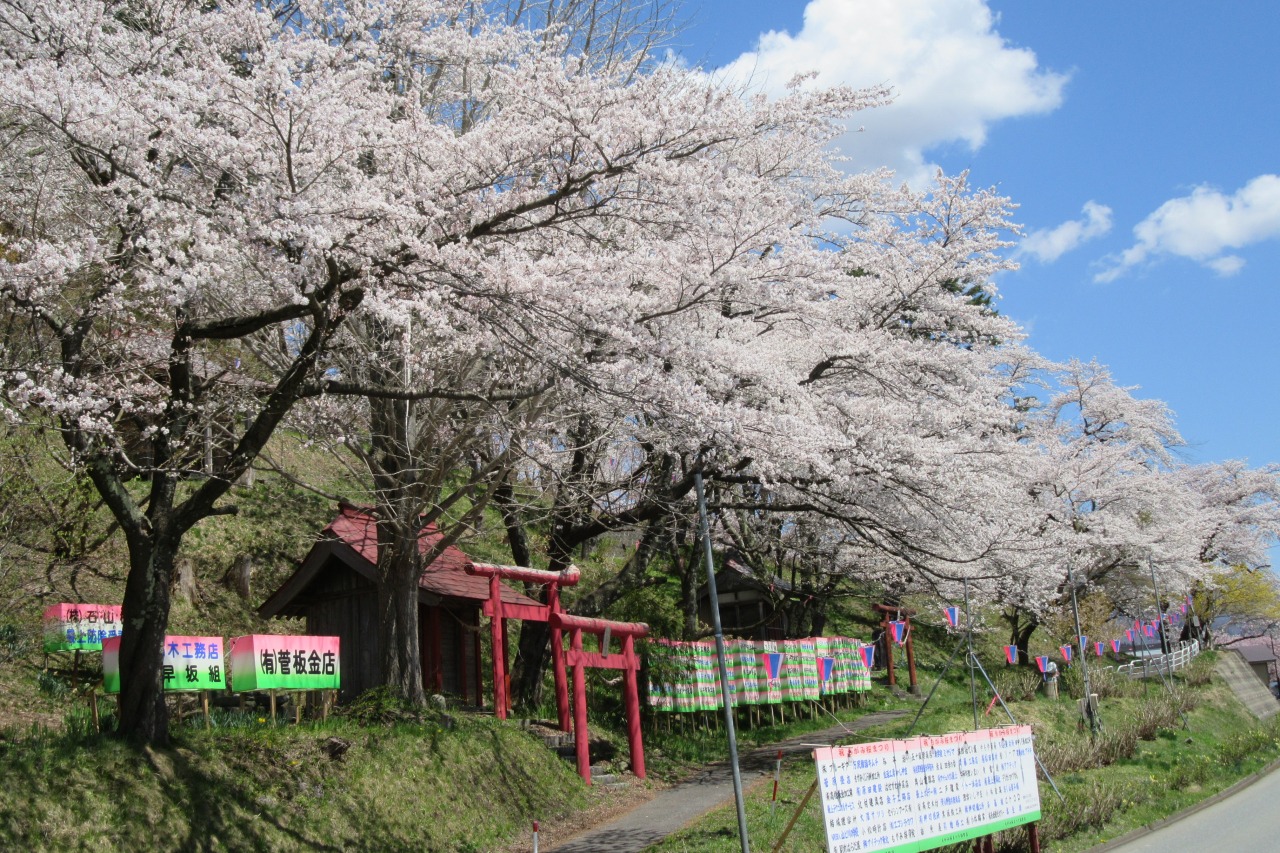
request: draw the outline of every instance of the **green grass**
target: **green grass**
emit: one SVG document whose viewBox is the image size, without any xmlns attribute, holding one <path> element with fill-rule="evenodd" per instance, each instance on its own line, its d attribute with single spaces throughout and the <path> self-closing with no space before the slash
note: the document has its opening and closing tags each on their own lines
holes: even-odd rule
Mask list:
<svg viewBox="0 0 1280 853">
<path fill-rule="evenodd" d="M 127 850 L 290 851 L 294 850 L 479 851 L 495 847 L 525 829 L 533 816 L 548 819 L 578 808 L 584 800 L 583 786 L 568 763 L 553 759 L 543 745 L 513 725 L 486 718 L 456 717 L 448 728 L 437 721 L 369 725 L 343 718 L 313 725 L 271 727 L 263 717 L 223 716 L 215 730 L 177 726 L 172 749 L 141 748 L 86 732 L 84 724 L 70 719 L 66 731 L 54 733 L 37 727 L 22 733 L 5 732 L 0 742 L 0 850 Z"/>
<path fill-rule="evenodd" d="M 1040 782 L 1043 848 L 1058 853 L 1076 853 L 1177 812 L 1221 790 L 1280 757 L 1280 717 L 1259 725 L 1219 680 L 1197 685 L 1187 683 L 1204 678 L 1203 670 L 1194 677 L 1174 679 L 1175 701 L 1160 682 L 1117 685 L 1122 694 L 1101 700 L 1102 732 L 1094 738 L 1082 725 L 1073 699 L 1066 695 L 1054 702 L 1041 696 L 1008 704 L 1018 722 L 1034 726 L 1037 754 L 1052 773 L 1065 805 L 1047 782 Z M 811 760 L 799 760 L 785 767 L 779 787 L 779 805 L 771 811 L 772 784 L 757 784 L 747 792 L 746 811 L 752 849 L 772 850 L 816 777 Z M 739 849 L 735 809 L 731 804 L 653 848 L 664 853 L 731 853 Z M 966 673 L 957 672 L 942 683 L 913 734 L 971 730 L 974 718 Z M 807 803 L 783 849 L 799 852 L 825 849 L 825 835 L 816 796 Z M 906 736 L 909 718 L 860 733 L 866 739 Z M 998 851 L 1024 850 L 1025 831 L 1018 828 L 997 836 Z M 1000 725 L 1008 719 L 997 706 L 988 718 L 981 691 L 979 714 L 984 726 Z M 972 843 L 948 848 L 953 853 L 971 850 Z M 1188 728 L 1184 730 L 1178 707 L 1186 713 Z M 933 678 L 921 675 L 926 692 Z"/>
</svg>

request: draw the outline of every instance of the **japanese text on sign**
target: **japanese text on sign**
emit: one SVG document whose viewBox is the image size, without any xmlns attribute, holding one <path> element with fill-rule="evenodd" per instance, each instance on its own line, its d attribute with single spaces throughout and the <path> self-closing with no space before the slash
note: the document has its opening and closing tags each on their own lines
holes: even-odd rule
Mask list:
<svg viewBox="0 0 1280 853">
<path fill-rule="evenodd" d="M 167 692 L 225 690 L 226 666 L 224 640 L 220 637 L 172 636 L 166 636 L 162 649 L 162 675 L 163 689 Z M 106 639 L 103 649 L 103 690 L 107 694 L 120 692 L 119 637 Z"/>
<path fill-rule="evenodd" d="M 337 637 L 298 635 L 252 635 L 231 639 L 232 689 L 237 692 L 270 689 L 327 689 L 340 687 L 339 641 Z"/>
<path fill-rule="evenodd" d="M 101 650 L 105 639 L 120 636 L 122 629 L 121 605 L 112 605 L 63 603 L 50 606 L 44 610 L 44 652 Z"/>
<path fill-rule="evenodd" d="M 830 853 L 869 853 L 873 851 L 913 853 L 959 842 L 1040 819 L 1040 807 L 1031 730 L 1027 725 L 821 749 L 814 752 L 822 797 L 822 808 Z"/>
</svg>

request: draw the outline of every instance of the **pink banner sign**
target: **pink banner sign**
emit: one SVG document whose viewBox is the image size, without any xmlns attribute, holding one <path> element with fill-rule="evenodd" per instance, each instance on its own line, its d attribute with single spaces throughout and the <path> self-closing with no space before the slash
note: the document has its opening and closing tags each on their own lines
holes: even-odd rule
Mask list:
<svg viewBox="0 0 1280 853">
<path fill-rule="evenodd" d="M 339 638 L 331 636 L 291 635 L 249 635 L 232 639 L 230 645 L 230 682 L 233 692 L 241 692 L 274 689 L 335 689 L 340 687 Z"/>
<path fill-rule="evenodd" d="M 162 677 L 165 692 L 221 690 L 226 689 L 226 647 L 222 637 L 168 635 L 163 645 Z M 103 690 L 108 694 L 120 692 L 119 652 L 121 637 L 110 637 L 103 643 Z"/>
<path fill-rule="evenodd" d="M 44 631 L 44 652 L 102 650 L 104 640 L 110 637 L 119 636 L 122 630 L 122 606 L 116 605 L 62 603 L 48 606 L 43 613 Z"/>
</svg>

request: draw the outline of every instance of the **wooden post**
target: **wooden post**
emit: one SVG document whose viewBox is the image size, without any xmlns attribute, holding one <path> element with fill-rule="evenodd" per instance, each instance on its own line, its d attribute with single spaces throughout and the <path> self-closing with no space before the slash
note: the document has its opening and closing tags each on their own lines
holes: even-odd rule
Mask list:
<svg viewBox="0 0 1280 853">
<path fill-rule="evenodd" d="M 919 694 L 919 687 L 917 681 L 912 639 L 912 629 L 909 616 L 905 618 L 906 643 L 905 643 L 907 660 L 909 672 L 909 691 L 914 694 Z"/>
<path fill-rule="evenodd" d="M 1031 853 L 1041 853 L 1041 849 L 1038 828 L 1038 822 L 1027 823 L 1028 837 L 1028 842 Z"/>
<path fill-rule="evenodd" d="M 272 688 L 269 692 L 270 710 L 271 723 L 274 727 L 276 724 L 276 715 L 277 709 L 276 690 Z"/>
<path fill-rule="evenodd" d="M 100 721 L 97 699 L 96 689 L 91 689 L 88 695 L 93 725 L 96 734 L 101 732 Z"/>
<path fill-rule="evenodd" d="M 205 690 L 201 692 L 201 699 L 206 731 L 212 729 L 210 713 L 209 691 Z"/>
<path fill-rule="evenodd" d="M 299 697 L 299 693 L 295 692 L 290 695 L 293 698 L 295 725 L 299 725 L 301 722 L 301 702 L 298 701 Z"/>
<path fill-rule="evenodd" d="M 432 644 L 431 657 L 431 667 L 432 689 L 437 693 L 444 692 L 443 674 L 442 635 L 439 605 L 428 608 L 429 620 L 429 633 Z"/>
</svg>

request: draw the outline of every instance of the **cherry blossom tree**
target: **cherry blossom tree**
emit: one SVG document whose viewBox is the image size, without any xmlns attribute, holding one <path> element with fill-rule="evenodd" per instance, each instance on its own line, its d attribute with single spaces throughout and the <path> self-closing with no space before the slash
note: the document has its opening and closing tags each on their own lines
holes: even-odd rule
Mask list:
<svg viewBox="0 0 1280 853">
<path fill-rule="evenodd" d="M 776 102 L 746 101 L 680 69 L 585 73 L 525 31 L 486 24 L 468 3 L 402 0 L 372 3 L 194 6 L 188 3 L 22 2 L 4 7 L 0 108 L 8 132 L 1 171 L 11 194 L 0 293 L 28 321 L 28 346 L 4 350 L 6 413 L 40 410 L 51 416 L 121 526 L 130 551 L 122 651 L 121 731 L 153 742 L 167 737 L 159 664 L 176 552 L 186 531 L 210 515 L 234 509 L 220 502 L 300 398 L 366 392 L 334 359 L 353 315 L 438 343 L 478 337 L 486 354 L 513 343 L 494 331 L 523 323 L 538 360 L 619 393 L 652 382 L 657 400 L 677 398 L 685 385 L 663 377 L 661 347 L 668 319 L 693 307 L 720 304 L 725 287 L 759 291 L 774 284 L 744 275 L 743 265 L 766 271 L 813 258 L 816 250 L 790 252 L 784 217 L 802 206 L 807 224 L 844 191 L 815 192 L 837 174 L 822 150 L 839 118 L 882 97 L 845 90 L 800 92 Z M 476 399 L 476 388 L 431 386 L 389 395 L 425 399 Z M 694 414 L 712 416 L 695 392 Z"/>
</svg>

